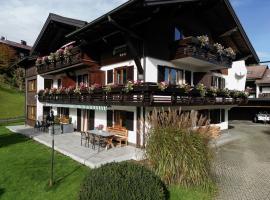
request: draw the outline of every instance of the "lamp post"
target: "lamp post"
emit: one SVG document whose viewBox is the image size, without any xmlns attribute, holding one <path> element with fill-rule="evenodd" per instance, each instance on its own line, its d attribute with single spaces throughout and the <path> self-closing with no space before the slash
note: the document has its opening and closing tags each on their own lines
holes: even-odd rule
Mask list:
<svg viewBox="0 0 270 200">
<path fill-rule="evenodd" d="M 54 127 L 54 115 L 52 110 L 51 110 L 47 120 L 51 127 L 52 127 L 51 131 L 52 139 L 52 146 L 51 150 L 52 148 L 51 161 L 51 169 L 50 178 L 49 185 L 50 187 L 53 186 L 54 182 L 53 183 L 53 178 L 54 172 L 53 174 L 54 168 L 54 130 L 55 132 Z"/>
</svg>

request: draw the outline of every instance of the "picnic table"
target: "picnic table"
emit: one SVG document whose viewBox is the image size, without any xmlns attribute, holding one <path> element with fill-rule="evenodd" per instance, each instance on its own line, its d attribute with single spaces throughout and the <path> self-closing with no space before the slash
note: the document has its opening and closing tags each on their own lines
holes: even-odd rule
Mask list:
<svg viewBox="0 0 270 200">
<path fill-rule="evenodd" d="M 95 150 L 96 140 L 98 143 L 98 151 L 100 151 L 100 147 L 102 143 L 105 143 L 106 145 L 106 150 L 107 150 L 109 146 L 114 147 L 113 142 L 114 141 L 112 141 L 115 134 L 112 133 L 112 132 L 100 130 L 91 130 L 87 131 L 87 134 L 89 134 L 89 138 L 93 139 L 92 140 L 91 143 L 92 143 Z M 91 136 L 92 134 L 92 138 Z"/>
</svg>

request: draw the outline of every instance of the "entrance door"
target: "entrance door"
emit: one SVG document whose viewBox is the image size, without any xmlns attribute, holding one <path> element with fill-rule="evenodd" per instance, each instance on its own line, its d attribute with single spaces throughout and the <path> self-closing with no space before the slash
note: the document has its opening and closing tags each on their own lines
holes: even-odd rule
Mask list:
<svg viewBox="0 0 270 200">
<path fill-rule="evenodd" d="M 77 131 L 84 131 L 93 130 L 94 128 L 94 124 L 95 112 L 94 110 L 78 109 L 77 114 Z"/>
</svg>

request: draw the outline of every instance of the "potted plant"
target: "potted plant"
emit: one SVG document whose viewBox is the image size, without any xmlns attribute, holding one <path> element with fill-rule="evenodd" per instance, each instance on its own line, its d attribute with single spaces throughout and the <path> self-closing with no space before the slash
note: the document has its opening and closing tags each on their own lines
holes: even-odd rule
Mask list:
<svg viewBox="0 0 270 200">
<path fill-rule="evenodd" d="M 161 81 L 163 82 L 158 83 L 158 89 L 162 91 L 165 91 L 169 86 L 169 84 L 165 81 Z"/>
<path fill-rule="evenodd" d="M 64 50 L 62 49 L 58 49 L 55 54 L 55 57 L 56 61 L 61 61 L 61 63 L 64 59 Z"/>
<path fill-rule="evenodd" d="M 56 57 L 55 53 L 50 53 L 50 55 L 48 57 L 49 62 L 51 63 L 55 63 L 56 61 Z"/>
<path fill-rule="evenodd" d="M 234 50 L 230 47 L 229 47 L 225 49 L 224 48 L 225 55 L 231 59 L 234 60 L 236 56 L 236 54 Z"/>
<path fill-rule="evenodd" d="M 216 97 L 217 95 L 218 89 L 215 87 L 211 87 L 207 89 L 206 96 L 209 97 Z"/>
<path fill-rule="evenodd" d="M 226 88 L 222 88 L 224 89 L 218 89 L 217 93 L 217 97 L 229 98 L 230 96 L 230 91 Z"/>
<path fill-rule="evenodd" d="M 50 63 L 48 57 L 49 56 L 43 56 L 42 59 L 42 64 L 43 64 L 46 65 L 44 64 L 48 65 Z"/>
<path fill-rule="evenodd" d="M 196 85 L 196 87 L 191 90 L 189 94 L 194 97 L 205 97 L 206 93 L 206 88 L 203 84 L 199 83 L 201 84 Z"/>
<path fill-rule="evenodd" d="M 72 55 L 71 51 L 73 47 L 74 46 L 69 46 L 65 47 L 65 48 L 63 52 L 64 58 L 67 63 L 71 62 L 71 55 Z"/>
<path fill-rule="evenodd" d="M 130 93 L 128 92 L 133 91 L 134 87 L 133 89 L 134 85 L 134 83 L 132 81 L 128 81 L 122 90 L 126 93 Z"/>
<path fill-rule="evenodd" d="M 38 57 L 35 63 L 35 64 L 38 68 L 41 64 L 42 66 L 42 58 L 40 57 Z"/>
<path fill-rule="evenodd" d="M 209 47 L 209 37 L 207 35 L 203 35 L 201 36 L 197 36 L 197 38 L 202 49 L 204 47 Z"/>
<path fill-rule="evenodd" d="M 179 85 L 175 88 L 177 88 L 180 95 L 184 96 L 188 95 L 191 89 L 191 86 L 187 84 L 183 84 Z"/>
</svg>

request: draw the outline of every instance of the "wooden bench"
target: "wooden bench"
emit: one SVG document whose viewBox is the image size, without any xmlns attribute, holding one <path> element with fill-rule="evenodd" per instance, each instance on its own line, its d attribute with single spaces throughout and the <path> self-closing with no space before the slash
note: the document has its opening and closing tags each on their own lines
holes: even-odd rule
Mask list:
<svg viewBox="0 0 270 200">
<path fill-rule="evenodd" d="M 117 144 L 121 146 L 122 144 L 122 142 L 124 142 L 126 146 L 128 143 L 128 130 L 126 128 L 122 127 L 115 126 L 113 127 L 107 127 L 107 131 L 111 132 L 116 135 L 114 136 L 113 140 L 114 140 L 120 144 Z"/>
</svg>

